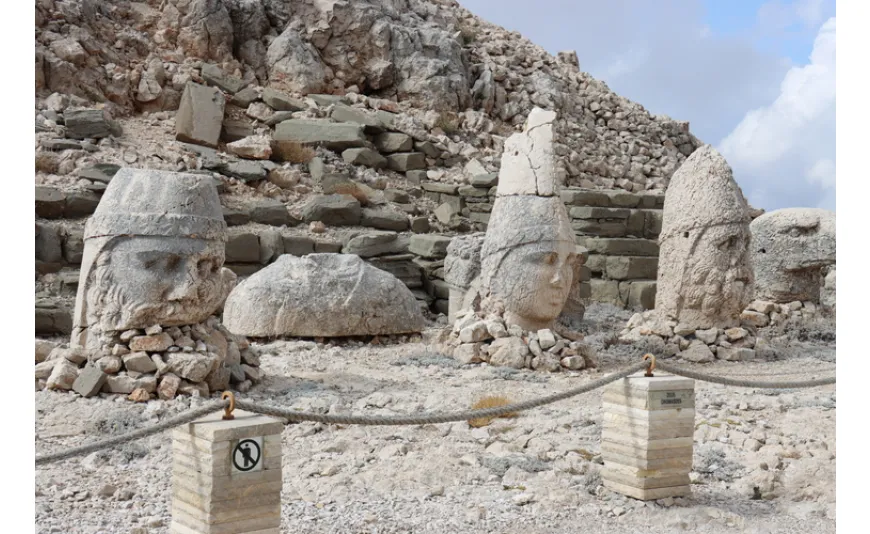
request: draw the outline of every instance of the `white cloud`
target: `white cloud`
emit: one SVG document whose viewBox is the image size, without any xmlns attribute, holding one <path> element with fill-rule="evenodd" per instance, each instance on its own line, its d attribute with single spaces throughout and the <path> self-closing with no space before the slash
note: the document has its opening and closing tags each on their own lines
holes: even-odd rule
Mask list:
<svg viewBox="0 0 870 534">
<path fill-rule="evenodd" d="M 785 76 L 780 86 L 780 94 L 771 104 L 749 111 L 733 131 L 721 141 L 719 148 L 734 169 L 736 178 L 748 189 L 750 201 L 756 204 L 763 200 L 765 204 L 772 201 L 776 207 L 785 207 L 794 197 L 794 188 L 815 189 L 816 201 L 822 203 L 821 207 L 833 209 L 835 174 L 836 27 L 836 18 L 830 18 L 819 29 L 808 64 L 791 68 Z"/>
</svg>

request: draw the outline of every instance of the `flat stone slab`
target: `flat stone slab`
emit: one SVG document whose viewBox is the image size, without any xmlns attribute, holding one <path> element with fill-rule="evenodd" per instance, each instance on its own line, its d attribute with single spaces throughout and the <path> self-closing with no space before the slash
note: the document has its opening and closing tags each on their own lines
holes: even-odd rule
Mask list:
<svg viewBox="0 0 870 534">
<path fill-rule="evenodd" d="M 310 119 L 291 119 L 279 123 L 276 127 L 273 137 L 275 141 L 293 141 L 304 145 L 315 146 L 324 146 L 331 150 L 340 151 L 350 148 L 365 146 L 366 140 L 362 125 L 351 123 L 337 123 L 326 120 Z"/>
</svg>

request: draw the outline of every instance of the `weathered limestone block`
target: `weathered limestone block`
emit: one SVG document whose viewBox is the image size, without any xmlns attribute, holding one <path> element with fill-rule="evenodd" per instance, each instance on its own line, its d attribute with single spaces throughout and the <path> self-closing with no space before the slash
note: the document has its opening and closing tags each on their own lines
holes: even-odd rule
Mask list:
<svg viewBox="0 0 870 534">
<path fill-rule="evenodd" d="M 433 234 L 420 234 L 411 236 L 409 251 L 424 258 L 437 259 L 445 258 L 447 254 L 447 249 L 451 241 L 451 237 Z"/>
<path fill-rule="evenodd" d="M 366 140 L 362 125 L 351 123 L 335 123 L 327 120 L 311 119 L 291 119 L 279 123 L 272 138 L 277 141 L 294 141 L 303 145 L 322 146 L 335 151 L 342 151 L 349 148 L 365 146 Z"/>
<path fill-rule="evenodd" d="M 226 227 L 214 182 L 209 177 L 163 171 L 123 168 L 115 176 L 107 188 L 95 213 L 87 222 L 85 228 L 85 245 L 73 323 L 72 345 L 98 349 L 104 344 L 103 334 L 154 325 L 172 326 L 202 322 L 219 308 L 235 281 L 235 275 L 223 268 Z"/>
<path fill-rule="evenodd" d="M 176 116 L 176 140 L 216 148 L 222 131 L 225 104 L 225 99 L 220 90 L 200 85 L 189 81 L 185 87 Z"/>
<path fill-rule="evenodd" d="M 261 98 L 268 106 L 277 111 L 288 111 L 292 112 L 299 111 L 306 109 L 304 101 L 292 97 L 284 93 L 271 88 L 264 88 Z"/>
<path fill-rule="evenodd" d="M 323 195 L 311 197 L 302 208 L 303 220 L 307 223 L 318 221 L 330 226 L 353 226 L 359 224 L 362 216 L 362 209 L 359 201 L 352 196 L 341 194 Z"/>
<path fill-rule="evenodd" d="M 346 163 L 354 165 L 361 165 L 373 168 L 382 168 L 387 166 L 387 159 L 380 155 L 378 152 L 366 147 L 350 148 L 342 152 L 342 157 Z"/>
<path fill-rule="evenodd" d="M 601 449 L 604 465 L 601 475 L 605 486 L 620 493 L 641 500 L 651 500 L 691 494 L 689 475 L 693 459 L 694 405 L 694 380 L 656 373 L 655 377 L 646 377 L 639 373 L 605 386 L 603 398 L 604 413 L 601 440 Z"/>
<path fill-rule="evenodd" d="M 315 337 L 332 337 L 378 335 L 420 332 L 425 324 L 415 298 L 409 289 L 393 276 L 362 261 L 358 256 L 338 254 L 310 254 L 303 257 L 283 255 L 275 262 L 238 285 L 227 299 L 224 309 L 224 324 L 234 334 L 255 337 L 286 336 Z"/>
<path fill-rule="evenodd" d="M 384 124 L 375 114 L 366 112 L 365 110 L 348 106 L 343 104 L 335 104 L 330 116 L 334 121 L 352 123 L 363 125 L 366 133 L 372 134 L 376 134 L 384 132 L 386 128 Z"/>
<path fill-rule="evenodd" d="M 103 138 L 111 135 L 120 136 L 122 132 L 120 126 L 112 120 L 107 117 L 105 111 L 97 109 L 85 109 L 81 110 L 67 110 L 64 114 L 64 118 L 66 130 L 66 136 L 74 139 Z"/>
<path fill-rule="evenodd" d="M 404 172 L 412 170 L 425 169 L 426 167 L 425 156 L 422 152 L 411 152 L 409 153 L 397 153 L 391 154 L 386 157 L 387 163 L 387 167 L 398 172 Z"/>
<path fill-rule="evenodd" d="M 825 270 L 836 262 L 836 222 L 835 213 L 827 210 L 810 208 L 788 208 L 765 213 L 750 223 L 752 259 L 755 278 L 755 298 L 780 303 L 799 301 L 819 302 L 824 283 Z"/>
<path fill-rule="evenodd" d="M 385 132 L 374 137 L 374 143 L 376 148 L 383 153 L 408 152 L 413 149 L 413 139 L 407 134 L 392 132 Z"/>
<path fill-rule="evenodd" d="M 739 322 L 739 316 L 752 299 L 753 277 L 749 248 L 750 239 L 748 206 L 727 162 L 712 146 L 705 145 L 694 152 L 673 175 L 665 200 L 656 300 L 656 311 L 679 322 L 700 328 L 736 326 Z"/>
</svg>

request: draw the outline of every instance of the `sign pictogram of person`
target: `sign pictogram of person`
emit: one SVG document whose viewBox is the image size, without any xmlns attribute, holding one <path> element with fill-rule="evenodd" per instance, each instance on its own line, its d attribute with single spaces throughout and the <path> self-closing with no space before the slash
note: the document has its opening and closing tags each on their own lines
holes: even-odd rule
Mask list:
<svg viewBox="0 0 870 534">
<path fill-rule="evenodd" d="M 233 451 L 232 461 L 235 468 L 242 472 L 247 472 L 252 470 L 258 466 L 261 456 L 261 448 L 258 442 L 252 439 L 242 439 L 236 446 Z"/>
</svg>

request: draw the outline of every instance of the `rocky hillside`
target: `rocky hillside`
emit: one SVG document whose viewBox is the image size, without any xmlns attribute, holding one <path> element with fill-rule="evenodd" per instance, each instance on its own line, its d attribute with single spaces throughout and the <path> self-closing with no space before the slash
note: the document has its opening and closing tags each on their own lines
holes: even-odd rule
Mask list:
<svg viewBox="0 0 870 534">
<path fill-rule="evenodd" d="M 563 52 L 554 57 L 518 34 L 483 21 L 451 0 L 149 0 L 141 2 L 82 0 L 36 0 L 36 54 L 37 130 L 58 134 L 64 106 L 44 99 L 53 93 L 74 97 L 66 102 L 74 108 L 100 105 L 112 118 L 145 118 L 145 123 L 126 128 L 120 140 L 146 152 L 129 156 L 115 145 L 64 157 L 38 170 L 53 178 L 49 182 L 72 183 L 55 177 L 73 175 L 93 161 L 184 170 L 192 163 L 173 151 L 175 147 L 147 130 L 171 121 L 187 81 L 208 82 L 203 66 L 212 65 L 232 80 L 222 87 L 228 98 L 244 88 L 271 88 L 297 96 L 312 94 L 342 95 L 363 106 L 398 112 L 395 128 L 421 141 L 428 140 L 449 157 L 437 158 L 428 167 L 437 180 L 462 182 L 458 167 L 476 157 L 490 170 L 497 170 L 503 139 L 521 125 L 533 105 L 559 110 L 558 150 L 566 184 L 580 187 L 640 191 L 665 188 L 670 175 L 700 143 L 690 134 L 687 123 L 653 115 L 580 70 L 575 52 Z M 253 117 L 232 102 L 226 113 L 259 127 L 274 109 L 266 109 Z"/>
</svg>

